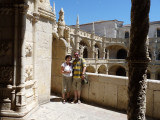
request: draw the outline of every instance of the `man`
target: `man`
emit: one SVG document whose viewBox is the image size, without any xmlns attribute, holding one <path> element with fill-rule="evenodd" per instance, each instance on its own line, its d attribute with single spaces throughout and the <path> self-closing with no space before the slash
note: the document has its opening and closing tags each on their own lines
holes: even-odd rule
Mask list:
<svg viewBox="0 0 160 120">
<path fill-rule="evenodd" d="M 80 99 L 81 91 L 81 82 L 83 78 L 84 80 L 86 68 L 86 61 L 82 58 L 80 58 L 79 52 L 75 52 L 74 54 L 75 60 L 73 62 L 73 81 L 72 85 L 73 83 L 74 95 L 74 101 L 71 103 L 77 103 L 78 101 L 79 105 L 81 103 Z"/>
</svg>

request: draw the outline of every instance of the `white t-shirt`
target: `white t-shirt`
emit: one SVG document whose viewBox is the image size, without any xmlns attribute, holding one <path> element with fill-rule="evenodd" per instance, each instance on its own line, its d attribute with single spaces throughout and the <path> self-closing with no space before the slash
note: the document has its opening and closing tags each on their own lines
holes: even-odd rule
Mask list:
<svg viewBox="0 0 160 120">
<path fill-rule="evenodd" d="M 64 67 L 64 71 L 67 71 L 65 72 L 69 71 L 68 72 L 71 71 L 71 73 L 68 73 L 62 74 L 67 77 L 71 77 L 72 76 L 72 72 L 73 68 L 72 70 L 72 65 L 67 65 L 65 61 L 61 66 Z"/>
</svg>

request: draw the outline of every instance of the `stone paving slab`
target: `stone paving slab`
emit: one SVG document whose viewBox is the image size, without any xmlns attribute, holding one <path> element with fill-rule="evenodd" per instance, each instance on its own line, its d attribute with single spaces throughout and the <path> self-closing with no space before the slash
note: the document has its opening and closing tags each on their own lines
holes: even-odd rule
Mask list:
<svg viewBox="0 0 160 120">
<path fill-rule="evenodd" d="M 27 120 L 127 120 L 127 115 L 122 113 L 117 112 L 105 109 L 82 103 L 80 104 L 76 103 L 78 104 L 65 103 L 64 105 L 61 101 L 61 98 L 55 97 L 56 96 L 51 96 L 51 102 L 43 105 L 39 106 L 39 109 L 32 114 Z"/>
<path fill-rule="evenodd" d="M 51 102 L 46 104 L 41 105 L 32 115 L 27 118 L 27 120 L 127 120 L 127 115 L 123 113 L 118 112 L 106 109 L 94 106 L 82 103 L 80 104 L 75 104 L 67 103 L 63 104 L 60 97 L 52 96 L 51 97 Z M 146 119 L 149 120 L 153 120 L 151 119 Z"/>
</svg>

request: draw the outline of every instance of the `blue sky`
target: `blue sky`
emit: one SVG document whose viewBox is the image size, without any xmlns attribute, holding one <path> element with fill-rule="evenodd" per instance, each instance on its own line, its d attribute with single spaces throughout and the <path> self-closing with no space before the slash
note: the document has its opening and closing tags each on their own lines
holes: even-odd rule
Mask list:
<svg viewBox="0 0 160 120">
<path fill-rule="evenodd" d="M 130 24 L 130 16 L 131 4 L 131 0 L 50 0 L 51 5 L 53 6 L 53 2 L 55 2 L 56 14 L 58 20 L 60 8 L 61 9 L 62 7 L 64 9 L 64 13 L 65 21 L 67 25 L 75 25 L 76 23 L 77 15 L 79 15 L 79 23 L 81 24 L 88 23 L 96 21 L 107 20 L 112 20 L 116 19 L 125 23 L 123 24 Z M 160 21 L 160 0 L 151 0 L 150 17 L 150 21 Z"/>
</svg>

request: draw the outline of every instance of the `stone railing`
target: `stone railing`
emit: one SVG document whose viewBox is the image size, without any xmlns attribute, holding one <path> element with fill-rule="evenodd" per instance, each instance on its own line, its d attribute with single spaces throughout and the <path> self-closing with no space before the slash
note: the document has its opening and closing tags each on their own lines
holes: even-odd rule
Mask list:
<svg viewBox="0 0 160 120">
<path fill-rule="evenodd" d="M 101 105 L 105 107 L 109 107 L 114 108 L 120 110 L 126 110 L 127 108 L 128 97 L 127 93 L 128 85 L 128 77 L 124 77 L 100 74 L 87 73 L 89 82 L 89 84 L 86 84 L 82 86 L 82 94 L 81 96 L 83 100 L 92 104 L 97 104 Z M 152 80 L 148 80 L 147 84 L 148 88 L 147 87 L 146 104 L 146 115 L 155 118 L 160 118 L 160 81 Z"/>
<path fill-rule="evenodd" d="M 105 42 L 108 43 L 112 44 L 113 43 L 124 43 L 122 44 L 129 42 L 129 39 L 116 38 L 106 38 Z"/>
<path fill-rule="evenodd" d="M 87 64 L 93 64 L 97 63 L 106 64 L 107 62 L 107 60 L 105 59 L 101 59 L 89 58 L 85 58 Z"/>
<path fill-rule="evenodd" d="M 110 63 L 125 63 L 128 62 L 124 59 L 108 59 L 107 62 Z"/>
<path fill-rule="evenodd" d="M 101 59 L 89 58 L 85 58 L 87 64 L 92 64 L 99 63 L 103 64 L 112 63 L 127 63 L 125 59 Z"/>
</svg>

